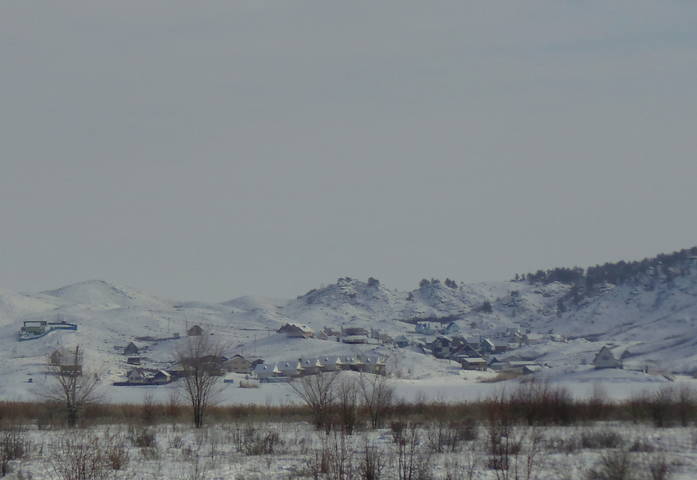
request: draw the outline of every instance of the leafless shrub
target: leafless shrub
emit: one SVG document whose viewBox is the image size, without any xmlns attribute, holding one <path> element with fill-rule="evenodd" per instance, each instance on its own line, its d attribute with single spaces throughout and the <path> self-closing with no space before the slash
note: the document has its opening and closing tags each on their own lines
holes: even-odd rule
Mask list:
<svg viewBox="0 0 697 480">
<path fill-rule="evenodd" d="M 126 445 L 126 441 L 121 434 L 116 434 L 112 435 L 107 432 L 104 436 L 104 454 L 112 470 L 124 470 L 129 462 L 129 451 Z"/>
<path fill-rule="evenodd" d="M 545 440 L 545 448 L 548 450 L 568 454 L 576 453 L 581 447 L 581 443 L 579 437 L 573 436 L 560 437 L 554 436 L 556 437 L 550 437 Z"/>
<path fill-rule="evenodd" d="M 645 438 L 636 438 L 629 447 L 629 452 L 653 452 L 657 450 L 656 446 Z"/>
<path fill-rule="evenodd" d="M 66 353 L 65 358 L 58 364 L 49 358 L 47 362 L 47 367 L 51 377 L 54 381 L 42 395 L 49 401 L 63 406 L 68 426 L 72 427 L 76 426 L 80 415 L 86 406 L 98 399 L 99 395 L 97 390 L 100 384 L 99 376 L 94 372 L 83 371 L 83 351 L 78 346 Z"/>
<path fill-rule="evenodd" d="M 336 395 L 336 402 L 338 422 L 343 432 L 352 436 L 358 422 L 358 402 L 359 386 L 357 381 L 350 377 L 345 377 L 340 379 L 335 385 Z"/>
<path fill-rule="evenodd" d="M 622 447 L 624 444 L 624 439 L 618 432 L 611 430 L 588 430 L 582 432 L 580 439 L 581 447 L 587 449 L 613 449 Z"/>
<path fill-rule="evenodd" d="M 243 431 L 238 446 L 239 451 L 244 454 L 249 456 L 254 455 L 269 455 L 275 453 L 275 449 L 280 444 L 280 435 L 275 431 L 259 431 L 252 425 L 247 425 Z"/>
<path fill-rule="evenodd" d="M 380 428 L 389 409 L 392 404 L 394 395 L 394 388 L 386 377 L 381 375 L 368 374 L 362 373 L 359 378 L 359 385 L 362 397 L 363 405 L 367 412 L 373 429 Z"/>
<path fill-rule="evenodd" d="M 658 390 L 648 404 L 649 412 L 655 426 L 659 428 L 670 426 L 673 414 L 673 408 L 675 392 L 671 385 Z"/>
<path fill-rule="evenodd" d="M 56 476 L 62 480 L 108 480 L 115 476 L 109 459 L 105 454 L 103 444 L 96 435 L 80 433 L 82 435 L 73 434 L 65 435 L 53 451 L 50 460 L 51 465 Z"/>
<path fill-rule="evenodd" d="M 508 400 L 509 406 L 518 417 L 522 417 L 528 425 L 551 424 L 570 424 L 575 416 L 573 400 L 567 388 L 552 385 L 549 381 L 540 381 L 532 378 L 525 381 L 521 381 Z"/>
<path fill-rule="evenodd" d="M 359 475 L 362 480 L 381 480 L 386 463 L 383 454 L 376 446 L 372 445 L 366 440 L 360 455 L 360 463 L 358 467 Z"/>
<path fill-rule="evenodd" d="M 144 424 L 148 425 L 153 424 L 156 416 L 156 408 L 152 393 L 147 391 L 143 398 L 143 402 L 141 406 L 141 420 Z"/>
<path fill-rule="evenodd" d="M 317 429 L 331 430 L 331 423 L 330 419 L 331 409 L 335 400 L 335 393 L 334 384 L 338 376 L 338 372 L 326 372 L 318 374 L 302 377 L 290 383 L 291 387 L 298 396 L 311 410 L 314 424 Z"/>
<path fill-rule="evenodd" d="M 667 459 L 665 455 L 661 454 L 650 456 L 646 462 L 645 471 L 647 471 L 649 480 L 669 480 L 673 474 L 673 467 Z"/>
<path fill-rule="evenodd" d="M 397 468 L 397 476 L 398 480 L 429 480 L 432 476 L 432 468 L 433 460 L 432 456 L 429 452 L 425 452 L 421 447 L 420 435 L 416 426 L 412 424 L 403 431 L 396 448 Z"/>
<path fill-rule="evenodd" d="M 185 346 L 177 354 L 176 359 L 183 371 L 181 383 L 184 396 L 192 406 L 193 418 L 193 423 L 196 428 L 201 428 L 204 423 L 204 416 L 208 408 L 215 400 L 220 391 L 218 384 L 220 377 L 220 365 L 222 357 L 222 347 L 212 341 L 208 335 L 188 337 Z"/>
<path fill-rule="evenodd" d="M 403 437 L 404 428 L 408 425 L 402 421 L 395 421 L 390 423 L 390 429 L 392 433 L 393 443 L 399 443 Z"/>
<path fill-rule="evenodd" d="M 181 435 L 173 435 L 169 440 L 169 448 L 177 449 L 181 449 L 182 448 L 184 444 L 183 439 Z"/>
<path fill-rule="evenodd" d="M 20 425 L 10 425 L 3 428 L 0 432 L 0 476 L 6 476 L 10 471 L 10 461 L 24 458 L 28 452 L 31 444 L 26 438 L 26 429 Z"/>
<path fill-rule="evenodd" d="M 360 475 L 359 468 L 355 463 L 353 448 L 349 436 L 339 432 L 335 432 L 324 437 L 322 446 L 308 462 L 308 470 L 314 479 L 339 480 L 352 480 Z"/>
<path fill-rule="evenodd" d="M 157 447 L 157 441 L 155 432 L 151 429 L 146 428 L 142 428 L 132 432 L 132 441 L 134 446 L 141 448 L 148 448 Z"/>
<path fill-rule="evenodd" d="M 472 440 L 472 434 L 476 439 L 476 429 L 473 433 L 471 429 L 471 424 L 467 424 L 449 423 L 444 421 L 440 421 L 432 425 L 426 432 L 426 441 L 430 451 L 434 453 L 457 452 L 462 442 L 466 440 Z"/>
<path fill-rule="evenodd" d="M 181 478 L 181 480 L 205 480 L 207 475 L 208 467 L 206 463 L 199 455 L 196 455 L 191 458 L 187 470 Z"/>
<path fill-rule="evenodd" d="M 444 480 L 472 480 L 476 477 L 479 470 L 479 462 L 476 452 L 470 450 L 465 452 L 456 459 L 448 458 L 445 463 L 444 466 L 445 471 Z"/>
<path fill-rule="evenodd" d="M 632 480 L 636 478 L 636 468 L 631 460 L 628 452 L 623 450 L 613 450 L 604 452 L 597 464 L 588 471 L 586 476 L 587 480 Z"/>
<path fill-rule="evenodd" d="M 680 385 L 676 394 L 676 399 L 675 412 L 682 427 L 688 426 L 695 418 L 697 407 L 697 399 L 694 390 L 688 385 Z"/>
</svg>

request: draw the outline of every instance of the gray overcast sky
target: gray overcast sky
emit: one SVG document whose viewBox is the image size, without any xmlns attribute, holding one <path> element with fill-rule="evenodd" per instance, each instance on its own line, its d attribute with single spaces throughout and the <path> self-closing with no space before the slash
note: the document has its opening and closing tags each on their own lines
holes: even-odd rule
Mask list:
<svg viewBox="0 0 697 480">
<path fill-rule="evenodd" d="M 589 265 L 619 259 L 636 259 L 697 244 L 697 161 L 697 1 L 581 1 L 265 0 L 192 2 L 188 0 L 53 1 L 2 0 L 0 8 L 0 287 L 32 292 L 98 277 L 169 297 L 221 301 L 244 294 L 292 297 L 344 275 L 365 279 L 372 274 L 393 288 L 412 289 L 423 276 L 475 281 L 509 278 L 515 273 L 557 266 Z"/>
</svg>

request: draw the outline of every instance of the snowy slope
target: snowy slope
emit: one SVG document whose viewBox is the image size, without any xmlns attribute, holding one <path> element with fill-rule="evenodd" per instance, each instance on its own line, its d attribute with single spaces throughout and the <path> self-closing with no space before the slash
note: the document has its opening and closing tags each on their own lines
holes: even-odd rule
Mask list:
<svg viewBox="0 0 697 480">
<path fill-rule="evenodd" d="M 693 262 L 680 264 L 680 276 L 642 274 L 620 285 L 602 284 L 583 296 L 573 297 L 571 284 L 512 281 L 465 284 L 422 279 L 418 287 L 408 292 L 393 290 L 374 279 L 364 281 L 347 277 L 288 301 L 261 297 L 241 297 L 222 303 L 165 300 L 128 287 L 117 286 L 102 280 L 88 281 L 37 294 L 0 290 L 0 393 L 5 398 L 38 388 L 26 384 L 27 378 L 42 378 L 46 356 L 59 347 L 81 345 L 87 358 L 109 381 L 122 380 L 127 368 L 122 350 L 132 340 L 144 347 L 147 366 L 160 369 L 169 365 L 188 328 L 196 324 L 222 344 L 227 354 L 241 353 L 274 361 L 287 361 L 301 357 L 354 354 L 373 350 L 392 359 L 394 370 L 411 379 L 451 375 L 450 363 L 435 359 L 417 347 L 403 350 L 374 345 L 349 346 L 332 340 L 293 340 L 274 333 L 286 322 L 309 324 L 317 333 L 327 326 L 338 331 L 341 327 L 358 326 L 392 336 L 405 335 L 416 343 L 427 343 L 436 337 L 415 333 L 416 321 L 429 321 L 438 327 L 454 322 L 466 337 L 485 335 L 494 338 L 508 329 L 544 334 L 554 333 L 568 338 L 568 342 L 548 341 L 507 352 L 503 357 L 540 361 L 557 370 L 556 378 L 586 367 L 603 344 L 610 346 L 617 355 L 622 355 L 628 369 L 648 369 L 689 373 L 697 372 L 697 265 Z M 17 333 L 24 320 L 64 321 L 78 325 L 77 332 L 57 331 L 28 342 L 17 342 Z"/>
</svg>

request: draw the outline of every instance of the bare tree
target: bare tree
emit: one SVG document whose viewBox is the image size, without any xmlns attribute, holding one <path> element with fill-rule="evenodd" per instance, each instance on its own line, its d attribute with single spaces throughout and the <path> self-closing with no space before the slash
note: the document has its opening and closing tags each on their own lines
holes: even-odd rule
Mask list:
<svg viewBox="0 0 697 480">
<path fill-rule="evenodd" d="M 385 376 L 379 375 L 361 373 L 359 380 L 359 384 L 364 406 L 368 413 L 370 418 L 372 429 L 381 428 L 384 417 L 392 404 L 394 393 L 394 388 Z"/>
<path fill-rule="evenodd" d="M 67 423 L 71 427 L 76 426 L 81 412 L 85 406 L 99 399 L 98 388 L 100 383 L 99 376 L 94 372 L 83 371 L 84 364 L 82 351 L 79 346 L 63 352 L 58 360 L 54 357 L 48 359 L 48 369 L 54 380 L 43 395 L 47 399 L 64 405 Z"/>
<path fill-rule="evenodd" d="M 183 370 L 182 381 L 182 388 L 184 396 L 191 404 L 193 411 L 193 421 L 196 428 L 203 427 L 205 410 L 215 401 L 215 398 L 220 391 L 217 385 L 222 374 L 222 347 L 211 341 L 208 335 L 188 337 L 185 346 L 177 352 L 177 361 Z"/>
<path fill-rule="evenodd" d="M 358 422 L 359 392 L 359 387 L 355 378 L 351 377 L 344 377 L 337 382 L 335 388 L 335 394 L 338 413 L 338 420 L 341 425 L 342 431 L 348 435 L 352 435 Z"/>
<path fill-rule="evenodd" d="M 290 383 L 291 387 L 304 403 L 312 410 L 313 422 L 318 429 L 323 428 L 329 432 L 331 425 L 330 416 L 332 407 L 335 401 L 335 393 L 334 384 L 338 376 L 338 372 L 326 372 L 318 374 L 302 377 Z"/>
</svg>

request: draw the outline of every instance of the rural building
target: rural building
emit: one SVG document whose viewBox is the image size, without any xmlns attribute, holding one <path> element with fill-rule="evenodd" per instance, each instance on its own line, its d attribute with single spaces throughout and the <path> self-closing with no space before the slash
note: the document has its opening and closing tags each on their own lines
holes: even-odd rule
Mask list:
<svg viewBox="0 0 697 480">
<path fill-rule="evenodd" d="M 607 346 L 603 346 L 600 351 L 596 355 L 592 362 L 596 369 L 613 368 L 623 368 L 623 364 L 621 359 L 617 359 L 610 350 Z"/>
<path fill-rule="evenodd" d="M 228 360 L 224 364 L 224 369 L 229 372 L 242 373 L 244 374 L 252 372 L 252 362 L 241 355 L 235 354 Z"/>
<path fill-rule="evenodd" d="M 293 361 L 289 362 L 279 362 L 277 365 L 278 370 L 280 371 L 281 375 L 289 378 L 296 377 L 301 375 L 303 370 L 301 363 L 298 361 Z"/>
<path fill-rule="evenodd" d="M 365 328 L 355 327 L 351 327 L 347 328 L 342 328 L 341 339 L 342 343 L 353 344 L 363 344 L 368 342 L 368 332 Z"/>
<path fill-rule="evenodd" d="M 137 355 L 140 353 L 141 349 L 135 343 L 131 342 L 124 348 L 123 354 L 126 355 Z"/>
<path fill-rule="evenodd" d="M 452 344 L 452 338 L 444 336 L 438 336 L 431 344 L 431 350 L 434 356 L 437 358 L 445 359 L 450 357 Z"/>
<path fill-rule="evenodd" d="M 151 383 L 156 384 L 166 384 L 171 382 L 172 378 L 171 374 L 163 370 L 159 370 L 149 379 Z"/>
<path fill-rule="evenodd" d="M 141 368 L 136 368 L 127 372 L 127 382 L 134 384 L 145 384 L 147 381 L 145 370 Z"/>
<path fill-rule="evenodd" d="M 461 331 L 460 327 L 454 322 L 452 322 L 446 326 L 441 332 L 445 335 L 452 335 L 459 334 Z"/>
<path fill-rule="evenodd" d="M 301 324 L 293 323 L 286 323 L 276 332 L 279 333 L 284 334 L 289 338 L 310 338 L 314 337 L 314 331 L 309 326 Z"/>
<path fill-rule="evenodd" d="M 127 364 L 132 365 L 141 365 L 141 358 L 139 357 L 128 357 L 127 360 Z"/>
<path fill-rule="evenodd" d="M 394 340 L 394 345 L 400 348 L 404 348 L 410 345 L 409 339 L 406 336 L 402 335 L 399 336 L 397 336 Z"/>
<path fill-rule="evenodd" d="M 198 325 L 193 326 L 187 330 L 187 336 L 201 336 L 203 332 L 202 328 Z"/>
<path fill-rule="evenodd" d="M 457 357 L 457 361 L 462 365 L 463 369 L 468 370 L 476 370 L 485 371 L 487 368 L 487 361 L 480 357 Z"/>
<path fill-rule="evenodd" d="M 379 375 L 384 375 L 385 373 L 386 366 L 383 358 L 378 355 L 369 355 L 364 357 L 364 371 L 369 373 L 373 373 Z"/>
</svg>

